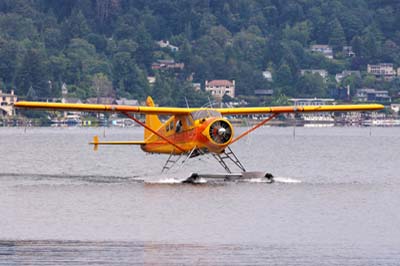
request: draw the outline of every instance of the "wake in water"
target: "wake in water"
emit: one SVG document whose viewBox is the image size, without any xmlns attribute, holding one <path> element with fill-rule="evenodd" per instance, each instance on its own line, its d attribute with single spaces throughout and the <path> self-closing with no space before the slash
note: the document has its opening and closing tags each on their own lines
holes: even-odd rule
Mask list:
<svg viewBox="0 0 400 266">
<path fill-rule="evenodd" d="M 295 179 L 284 177 L 274 177 L 274 181 L 278 183 L 302 183 L 302 181 L 297 179 Z"/>
<path fill-rule="evenodd" d="M 226 183 L 268 183 L 266 184 L 275 183 L 279 183 L 294 184 L 301 183 L 301 181 L 297 179 L 282 177 L 267 178 L 265 177 L 252 177 L 248 178 L 244 176 L 232 174 L 210 174 L 200 175 L 196 174 L 184 175 L 181 174 L 179 178 L 175 175 L 170 175 L 164 178 L 157 177 L 159 178 L 147 181 L 143 181 L 147 184 L 182 184 L 186 183 L 193 184 L 217 184 Z"/>
<path fill-rule="evenodd" d="M 215 184 L 234 183 L 281 183 L 294 184 L 301 183 L 301 181 L 296 179 L 284 177 L 274 177 L 272 182 L 271 180 L 264 177 L 250 178 L 229 179 L 229 175 L 205 175 L 208 177 L 197 176 L 194 180 L 189 180 L 192 174 L 179 173 L 163 175 L 143 175 L 141 176 L 137 175 L 129 177 L 117 176 L 85 175 L 50 174 L 15 173 L 0 173 L 0 178 L 10 178 L 14 180 L 19 179 L 23 185 L 34 185 L 53 184 L 51 185 L 62 184 L 85 183 L 101 183 L 105 184 L 110 183 L 133 183 L 156 184 L 162 184 L 169 185 L 190 183 L 188 184 Z"/>
<path fill-rule="evenodd" d="M 0 173 L 0 178 L 3 180 L 13 180 L 14 184 L 25 185 L 66 185 L 88 183 L 128 183 L 143 183 L 144 181 L 138 176 L 114 176 L 92 175 L 72 175 L 63 173 L 61 174 L 54 174 L 32 173 Z M 14 182 L 19 181 L 16 183 Z"/>
</svg>

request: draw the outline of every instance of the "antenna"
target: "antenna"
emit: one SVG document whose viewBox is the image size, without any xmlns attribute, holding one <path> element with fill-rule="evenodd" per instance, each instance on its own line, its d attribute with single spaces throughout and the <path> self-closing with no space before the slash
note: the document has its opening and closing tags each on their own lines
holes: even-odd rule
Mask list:
<svg viewBox="0 0 400 266">
<path fill-rule="evenodd" d="M 185 95 L 184 99 L 185 98 L 186 105 L 189 110 L 189 106 L 188 101 Z"/>
<path fill-rule="evenodd" d="M 208 95 L 209 105 L 211 109 L 213 106 L 213 105 L 209 96 Z"/>
</svg>

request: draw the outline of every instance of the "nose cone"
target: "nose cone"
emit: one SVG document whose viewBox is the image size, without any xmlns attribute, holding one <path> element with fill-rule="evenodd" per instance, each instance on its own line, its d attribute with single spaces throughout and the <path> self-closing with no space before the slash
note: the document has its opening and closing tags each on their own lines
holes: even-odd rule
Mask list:
<svg viewBox="0 0 400 266">
<path fill-rule="evenodd" d="M 233 134 L 233 129 L 231 124 L 225 119 L 217 119 L 213 121 L 212 121 L 207 128 L 203 131 L 203 135 L 207 137 L 212 143 L 213 145 L 215 144 L 220 146 L 217 147 L 221 147 L 224 145 L 228 144 L 232 138 Z"/>
</svg>

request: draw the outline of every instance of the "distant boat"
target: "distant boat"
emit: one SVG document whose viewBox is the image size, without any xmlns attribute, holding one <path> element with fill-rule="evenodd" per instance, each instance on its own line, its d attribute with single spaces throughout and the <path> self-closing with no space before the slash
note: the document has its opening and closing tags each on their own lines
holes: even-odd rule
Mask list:
<svg viewBox="0 0 400 266">
<path fill-rule="evenodd" d="M 315 123 L 334 123 L 335 121 L 335 120 L 332 116 L 326 115 L 320 114 L 322 115 L 303 115 L 303 118 L 304 122 Z"/>
<path fill-rule="evenodd" d="M 368 120 L 363 123 L 363 125 L 368 126 L 378 126 L 387 127 L 400 126 L 400 119 L 371 119 L 373 120 Z"/>
<path fill-rule="evenodd" d="M 132 127 L 136 126 L 135 122 L 130 119 L 126 119 L 124 118 L 122 119 L 115 119 L 111 121 L 111 125 L 113 126 L 120 127 Z"/>
<path fill-rule="evenodd" d="M 79 115 L 74 115 L 70 114 L 72 115 L 68 115 L 64 118 L 59 119 L 55 119 L 51 120 L 51 123 L 55 126 L 74 126 L 81 125 L 82 122 Z"/>
</svg>

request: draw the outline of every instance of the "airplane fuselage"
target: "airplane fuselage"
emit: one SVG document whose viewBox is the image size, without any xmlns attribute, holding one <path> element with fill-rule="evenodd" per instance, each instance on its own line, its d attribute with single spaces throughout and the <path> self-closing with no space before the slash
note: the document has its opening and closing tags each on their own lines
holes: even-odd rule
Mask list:
<svg viewBox="0 0 400 266">
<path fill-rule="evenodd" d="M 175 154 L 188 153 L 195 149 L 205 153 L 208 152 L 221 153 L 231 143 L 233 136 L 233 128 L 230 122 L 225 118 L 218 116 L 201 117 L 198 119 L 193 119 L 193 116 L 184 115 L 182 116 L 173 116 L 164 123 L 156 132 L 175 144 L 175 146 L 160 137 L 156 135 L 152 135 L 146 142 L 147 143 L 140 146 L 144 152 L 154 153 Z"/>
</svg>

